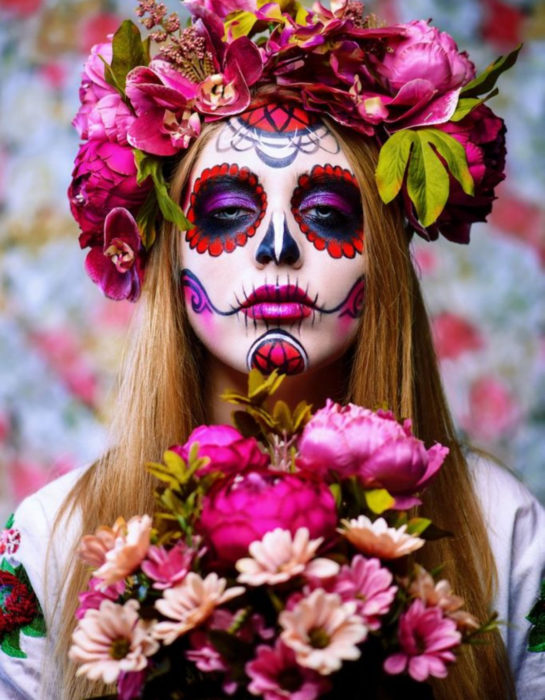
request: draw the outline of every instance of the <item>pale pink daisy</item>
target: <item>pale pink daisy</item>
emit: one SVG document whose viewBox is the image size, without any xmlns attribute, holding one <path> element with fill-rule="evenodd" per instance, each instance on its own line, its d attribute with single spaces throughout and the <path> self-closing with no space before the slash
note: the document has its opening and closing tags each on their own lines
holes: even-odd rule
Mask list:
<svg viewBox="0 0 545 700">
<path fill-rule="evenodd" d="M 388 612 L 397 592 L 397 586 L 392 585 L 393 575 L 389 570 L 381 566 L 381 562 L 377 558 L 368 559 L 358 554 L 353 559 L 350 564 L 343 566 L 339 574 L 335 579 L 333 591 L 339 595 L 343 601 L 355 600 L 357 604 L 357 611 L 369 629 L 376 630 L 380 628 L 380 617 Z"/>
<path fill-rule="evenodd" d="M 398 628 L 398 633 L 401 650 L 387 658 L 384 663 L 384 670 L 388 673 L 393 675 L 401 673 L 407 669 L 410 676 L 418 682 L 423 682 L 430 676 L 444 678 L 447 674 L 447 663 L 455 661 L 455 656 L 452 650 L 461 644 L 461 634 L 457 629 L 454 621 L 444 617 L 442 611 L 435 607 L 426 607 L 420 599 L 415 599 L 406 612 L 401 615 Z"/>
<path fill-rule="evenodd" d="M 152 518 L 148 515 L 132 517 L 126 524 L 122 523 L 112 547 L 106 551 L 103 564 L 93 573 L 95 577 L 103 580 L 106 587 L 123 579 L 137 568 L 145 557 L 150 545 L 150 536 L 152 524 Z"/>
<path fill-rule="evenodd" d="M 109 600 L 104 600 L 98 610 L 94 609 L 88 610 L 86 614 L 78 623 L 72 637 L 72 645 L 69 652 L 69 659 L 80 665 L 76 675 L 83 675 L 92 680 L 102 679 L 105 683 L 114 683 L 121 672 L 141 671 L 148 665 L 148 658 L 158 650 L 159 645 L 152 635 L 154 622 L 139 619 L 139 603 L 132 599 L 123 605 L 117 604 Z"/>
<path fill-rule="evenodd" d="M 439 607 L 449 617 L 455 621 L 459 629 L 478 629 L 480 625 L 478 620 L 470 613 L 461 609 L 464 603 L 463 599 L 453 593 L 450 583 L 444 579 L 435 582 L 432 576 L 420 565 L 415 565 L 416 575 L 409 587 L 409 592 L 414 598 L 419 598 L 429 607 Z"/>
<path fill-rule="evenodd" d="M 126 528 L 126 521 L 121 517 L 117 519 L 112 528 L 105 526 L 101 526 L 96 530 L 95 535 L 85 535 L 81 541 L 78 550 L 79 557 L 86 563 L 94 568 L 100 567 L 105 561 L 107 552 L 114 547 L 116 539 L 121 536 Z"/>
<path fill-rule="evenodd" d="M 366 639 L 368 629 L 361 617 L 355 614 L 357 605 L 354 601 L 343 603 L 339 595 L 327 593 L 322 589 L 316 589 L 307 597 L 302 599 L 290 609 L 286 609 L 279 614 L 279 623 L 282 628 L 281 638 L 286 645 L 293 649 L 298 664 L 304 667 L 313 669 L 324 676 L 340 669 L 343 660 L 354 660 L 359 658 L 361 652 L 357 645 Z"/>
<path fill-rule="evenodd" d="M 406 524 L 398 528 L 389 527 L 384 518 L 378 518 L 373 521 L 361 514 L 358 518 L 349 520 L 340 520 L 344 528 L 337 530 L 345 537 L 360 551 L 368 555 L 376 556 L 382 559 L 395 559 L 406 555 L 418 549 L 424 545 L 425 541 L 421 538 L 406 533 Z"/>
<path fill-rule="evenodd" d="M 248 687 L 250 693 L 260 696 L 267 700 L 313 700 L 319 697 L 329 690 L 330 686 L 329 681 L 313 670 L 299 666 L 296 662 L 293 650 L 285 645 L 281 640 L 277 640 L 274 647 L 262 645 L 257 648 L 256 658 L 246 664 L 245 670 L 251 681 Z"/>
<path fill-rule="evenodd" d="M 235 565 L 240 574 L 237 580 L 242 583 L 257 586 L 266 584 L 271 585 L 282 583 L 297 575 L 303 574 L 320 578 L 328 578 L 337 574 L 339 570 L 339 565 L 331 560 L 324 558 L 313 558 L 323 541 L 322 537 L 311 540 L 309 531 L 306 527 L 298 528 L 294 536 L 289 530 L 278 528 L 266 533 L 262 539 L 251 543 L 248 550 L 252 557 L 239 559 Z"/>
<path fill-rule="evenodd" d="M 163 615 L 171 620 L 158 623 L 154 629 L 154 636 L 167 645 L 172 643 L 180 636 L 199 625 L 211 615 L 216 607 L 240 595 L 245 591 L 244 587 L 233 587 L 226 589 L 226 579 L 218 577 L 216 573 L 211 573 L 204 579 L 195 572 L 189 572 L 181 584 L 164 591 L 163 597 L 155 602 L 156 609 Z"/>
</svg>

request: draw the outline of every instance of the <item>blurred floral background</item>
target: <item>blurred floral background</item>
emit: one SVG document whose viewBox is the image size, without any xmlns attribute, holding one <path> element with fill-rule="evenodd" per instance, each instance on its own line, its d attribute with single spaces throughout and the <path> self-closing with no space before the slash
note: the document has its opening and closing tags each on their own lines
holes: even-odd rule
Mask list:
<svg viewBox="0 0 545 700">
<path fill-rule="evenodd" d="M 105 423 L 111 406 L 111 395 L 132 305 L 105 300 L 83 272 L 84 253 L 78 248 L 76 226 L 69 213 L 66 195 L 78 138 L 70 123 L 78 107 L 78 86 L 84 59 L 90 47 L 115 29 L 122 17 L 133 16 L 135 0 L 0 0 L 0 516 L 5 517 L 22 498 L 59 474 L 95 459 L 106 443 Z M 523 40 L 525 45 L 516 67 L 502 77 L 493 108 L 505 118 L 508 126 L 508 176 L 488 224 L 474 226 L 471 246 L 417 243 L 414 250 L 428 304 L 447 392 L 462 438 L 493 453 L 519 473 L 528 486 L 545 502 L 545 202 L 545 1 L 525 0 L 383 0 L 366 6 L 391 22 L 424 17 L 453 35 L 481 69 Z M 170 10 L 179 9 L 175 0 L 167 1 Z"/>
</svg>

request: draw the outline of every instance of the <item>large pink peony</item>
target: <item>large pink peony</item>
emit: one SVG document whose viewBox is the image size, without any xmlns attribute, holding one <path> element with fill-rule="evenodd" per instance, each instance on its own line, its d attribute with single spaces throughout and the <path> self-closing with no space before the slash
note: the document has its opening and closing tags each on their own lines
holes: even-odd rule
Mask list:
<svg viewBox="0 0 545 700">
<path fill-rule="evenodd" d="M 352 404 L 341 406 L 329 400 L 324 408 L 316 412 L 305 428 L 299 442 L 299 465 L 324 477 L 344 479 L 356 475 L 366 488 L 385 488 L 396 497 L 396 508 L 405 508 L 420 502 L 413 495 L 424 488 L 436 474 L 448 453 L 448 449 L 438 444 L 427 450 L 423 443 L 411 434 L 410 421 L 399 424 L 391 413 L 382 411 L 375 412 Z"/>
<path fill-rule="evenodd" d="M 256 540 L 261 540 L 266 533 L 278 528 L 289 530 L 293 535 L 300 527 L 307 527 L 312 538 L 328 538 L 334 535 L 337 519 L 334 499 L 328 487 L 320 482 L 303 478 L 299 475 L 262 471 L 249 471 L 244 474 L 228 477 L 217 482 L 205 497 L 199 526 L 206 543 L 210 543 L 214 555 L 224 564 L 230 564 L 247 555 L 249 545 Z"/>
<path fill-rule="evenodd" d="M 136 179 L 136 167 L 132 149 L 112 142 L 93 139 L 83 144 L 79 150 L 72 175 L 72 181 L 68 191 L 71 210 L 82 231 L 80 238 L 80 246 L 103 245 L 103 226 L 107 215 L 114 207 L 123 207 L 134 213 L 144 201 L 151 187 L 151 182 L 138 186 Z"/>
<path fill-rule="evenodd" d="M 198 456 L 210 458 L 209 464 L 199 470 L 198 475 L 203 475 L 215 471 L 220 471 L 226 474 L 237 473 L 249 468 L 258 469 L 265 469 L 269 463 L 269 457 L 262 452 L 255 438 L 244 438 L 241 433 L 232 426 L 219 424 L 221 425 L 202 425 L 194 429 L 184 445 L 169 448 L 187 461 L 191 446 L 195 441 L 199 443 Z"/>
<path fill-rule="evenodd" d="M 112 57 L 112 42 L 94 45 L 85 64 L 79 93 L 81 106 L 72 123 L 83 140 L 96 139 L 113 141 L 125 146 L 127 142 L 126 136 L 129 127 L 135 117 L 130 107 L 123 101 L 119 92 L 106 82 L 104 75 L 104 60 L 110 65 Z"/>
<path fill-rule="evenodd" d="M 377 65 L 377 72 L 382 76 L 393 99 L 389 106 L 390 116 L 386 121 L 395 122 L 397 127 L 410 127 L 448 122 L 456 107 L 460 89 L 475 76 L 475 68 L 465 52 L 459 52 L 457 45 L 451 36 L 430 26 L 425 21 L 419 20 L 403 25 L 405 36 L 400 41 L 396 38 L 390 41 L 388 45 L 389 49 Z"/>
</svg>

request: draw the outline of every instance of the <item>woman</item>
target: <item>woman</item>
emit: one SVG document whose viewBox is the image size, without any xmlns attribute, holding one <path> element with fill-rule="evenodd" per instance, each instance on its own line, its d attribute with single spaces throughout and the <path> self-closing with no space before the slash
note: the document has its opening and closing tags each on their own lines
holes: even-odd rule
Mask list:
<svg viewBox="0 0 545 700">
<path fill-rule="evenodd" d="M 286 372 L 282 398 L 293 404 L 304 398 L 318 408 L 328 397 L 371 407 L 388 405 L 398 417 L 411 417 L 415 433 L 428 444 L 437 441 L 450 447 L 449 459 L 426 496 L 422 511 L 441 527 L 458 534 L 427 548 L 425 566 L 445 562 L 444 574 L 472 612 L 484 621 L 494 608 L 510 625 L 491 635 L 489 644 L 469 648 L 452 668 L 448 678 L 433 684 L 435 698 L 515 698 L 513 676 L 519 698 L 541 697 L 545 687 L 543 657 L 525 653 L 528 610 L 537 591 L 545 557 L 545 514 L 532 496 L 507 472 L 473 455 L 467 461 L 457 441 L 442 392 L 424 306 L 410 258 L 408 229 L 467 242 L 470 223 L 487 214 L 503 167 L 503 125 L 487 107 L 478 106 L 459 121 L 450 118 L 462 105 L 459 90 L 473 79 L 473 66 L 449 38 L 421 23 L 373 29 L 358 3 L 333 3 L 334 13 L 321 8 L 309 16 L 295 3 L 257 9 L 248 1 L 190 5 L 195 22 L 184 32 L 154 2 L 140 2 L 140 13 L 164 48 L 148 66 L 140 43 L 131 44 L 137 63 L 124 77 L 123 100 L 110 85 L 119 81 L 120 41 L 134 42 L 134 30 L 125 26 L 113 44 L 96 49 L 86 67 L 76 125 L 86 143 L 80 148 L 70 192 L 72 209 L 82 229 L 81 246 L 91 246 L 85 269 L 111 298 L 141 299 L 121 384 L 111 450 L 91 468 L 64 477 L 21 504 L 11 529 L 21 538 L 7 562 L 26 585 L 27 612 L 17 620 L 8 609 L 0 664 L 1 697 L 83 698 L 105 690 L 80 679 L 66 662 L 78 597 L 90 575 L 74 556 L 80 537 L 105 523 L 153 509 L 153 481 L 142 465 L 160 458 L 166 446 L 185 440 L 196 424 L 229 422 L 229 408 L 217 398 L 225 388 L 244 390 L 248 368 Z M 378 149 L 388 132 L 421 136 L 427 124 L 435 125 L 433 183 L 425 183 L 426 203 L 414 192 L 423 168 L 416 140 L 402 150 L 406 158 Z M 454 134 L 470 155 L 478 152 L 474 196 L 450 140 L 440 134 Z M 426 77 L 436 81 L 432 92 L 407 67 L 406 48 L 426 54 Z M 273 24 L 267 47 L 261 51 L 243 34 L 231 39 L 250 17 L 255 32 Z M 437 208 L 437 182 L 447 179 L 447 199 Z M 385 176 L 389 165 L 401 172 L 401 183 Z M 322 39 L 330 41 L 327 66 L 323 63 Z M 45 633 L 33 589 L 46 616 Z M 164 219 L 155 241 L 158 208 Z M 365 85 L 379 79 L 383 92 Z M 133 148 L 140 171 L 137 185 Z M 168 196 L 163 175 L 170 171 Z"/>
</svg>

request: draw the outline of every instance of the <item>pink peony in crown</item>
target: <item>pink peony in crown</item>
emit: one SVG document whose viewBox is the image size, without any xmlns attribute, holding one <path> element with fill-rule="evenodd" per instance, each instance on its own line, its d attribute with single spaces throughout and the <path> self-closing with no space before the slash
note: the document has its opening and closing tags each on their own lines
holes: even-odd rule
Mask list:
<svg viewBox="0 0 545 700">
<path fill-rule="evenodd" d="M 471 223 L 484 220 L 491 210 L 495 188 L 505 175 L 505 125 L 484 102 L 496 94 L 495 83 L 500 74 L 515 63 L 518 49 L 494 62 L 479 77 L 466 53 L 460 52 L 452 37 L 421 20 L 385 27 L 354 0 L 331 0 L 331 10 L 316 2 L 310 11 L 296 0 L 264 2 L 251 0 L 187 0 L 183 4 L 191 19 L 186 27 L 157 0 L 140 0 L 136 14 L 150 34 L 143 40 L 137 25 L 127 19 L 109 41 L 94 47 L 85 65 L 80 91 L 81 106 L 73 122 L 82 140 L 68 192 L 71 210 L 81 230 L 80 245 L 91 248 L 86 261 L 87 272 L 109 298 L 138 300 L 148 254 L 163 219 L 182 229 L 191 228 L 179 205 L 169 197 L 165 174 L 201 132 L 203 124 L 239 114 L 270 101 L 294 102 L 312 114 L 323 115 L 375 142 L 381 147 L 375 180 L 383 202 L 400 201 L 410 229 L 432 241 L 441 234 L 453 242 L 468 243 Z"/>
</svg>

